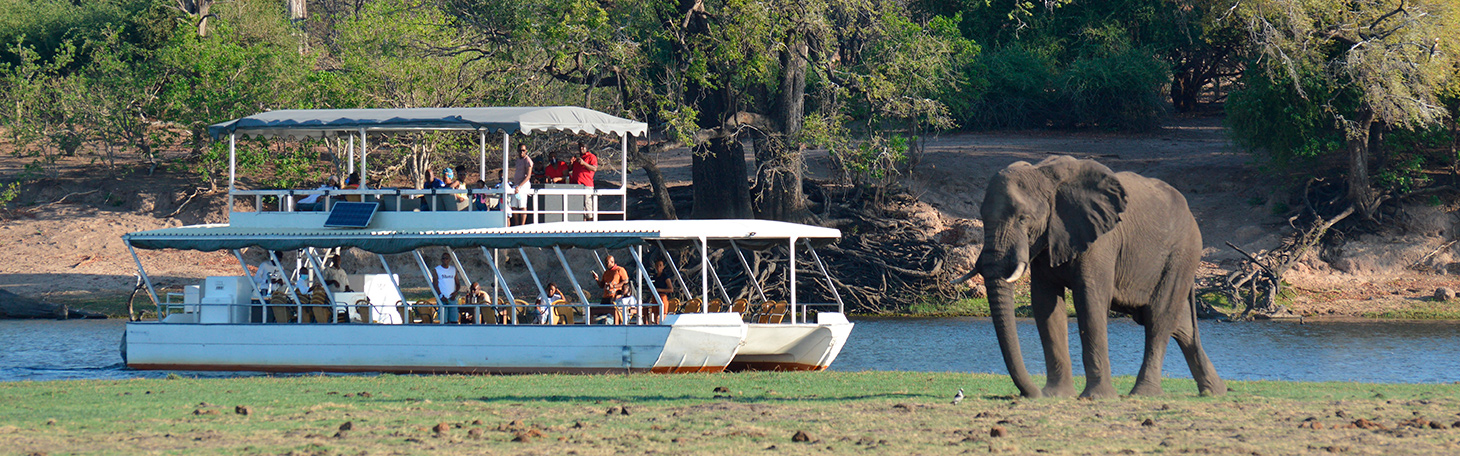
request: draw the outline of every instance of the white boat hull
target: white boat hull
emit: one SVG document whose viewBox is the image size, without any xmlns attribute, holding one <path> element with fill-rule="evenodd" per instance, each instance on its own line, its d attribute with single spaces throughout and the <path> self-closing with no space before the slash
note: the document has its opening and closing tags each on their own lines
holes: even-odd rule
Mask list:
<svg viewBox="0 0 1460 456">
<path fill-rule="evenodd" d="M 824 371 L 835 359 L 844 345 L 854 325 L 840 313 L 819 313 L 817 323 L 783 324 L 749 324 L 745 345 L 741 347 L 728 368 L 733 371 L 752 370 L 783 371 Z"/>
<path fill-rule="evenodd" d="M 123 353 L 129 367 L 136 369 L 290 372 L 372 372 L 493 374 L 504 373 L 608 373 L 641 372 L 678 373 L 724 371 L 748 333 L 745 325 L 734 314 L 685 314 L 666 317 L 664 325 L 622 326 L 582 325 L 428 325 L 328 324 L 218 324 L 128 323 Z"/>
</svg>

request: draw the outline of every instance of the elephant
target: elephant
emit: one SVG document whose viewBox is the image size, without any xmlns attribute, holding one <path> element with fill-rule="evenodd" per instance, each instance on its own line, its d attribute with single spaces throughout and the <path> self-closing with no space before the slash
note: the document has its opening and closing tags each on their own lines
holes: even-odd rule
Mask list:
<svg viewBox="0 0 1460 456">
<path fill-rule="evenodd" d="M 1195 311 L 1195 276 L 1202 250 L 1201 233 L 1182 193 L 1162 181 L 1128 172 L 1116 173 L 1096 161 L 1056 155 L 1033 165 L 1020 160 L 991 177 L 980 211 L 985 225 L 984 243 L 973 269 L 953 283 L 961 283 L 980 273 L 985 279 L 992 319 L 1005 364 L 1015 385 L 1025 397 L 1074 395 L 1064 299 L 1068 289 L 1071 293 L 1083 349 L 1086 383 L 1081 398 L 1115 397 L 1108 357 L 1107 320 L 1111 310 L 1129 315 L 1145 329 L 1144 359 L 1131 395 L 1162 395 L 1161 371 L 1169 336 L 1176 338 L 1202 395 L 1223 395 L 1227 389 L 1200 344 Z M 1027 272 L 1030 276 L 1031 307 L 1043 346 L 1047 370 L 1046 386 L 1037 389 L 1023 364 L 1014 317 L 1013 285 Z"/>
</svg>

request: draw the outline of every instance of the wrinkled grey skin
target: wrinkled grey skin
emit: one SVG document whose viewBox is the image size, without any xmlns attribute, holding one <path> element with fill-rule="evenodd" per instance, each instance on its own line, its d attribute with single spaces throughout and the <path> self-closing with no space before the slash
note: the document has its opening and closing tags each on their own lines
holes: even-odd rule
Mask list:
<svg viewBox="0 0 1460 456">
<path fill-rule="evenodd" d="M 1144 360 L 1131 395 L 1161 395 L 1161 370 L 1169 337 L 1176 338 L 1202 394 L 1221 395 L 1227 389 L 1201 347 L 1194 316 L 1194 278 L 1202 250 L 1201 234 L 1183 196 L 1167 183 L 1128 172 L 1116 173 L 1096 162 L 1059 156 L 1034 164 L 1015 162 L 990 180 L 981 210 L 985 228 L 984 245 L 974 269 L 955 282 L 960 283 L 980 273 L 984 276 L 997 337 L 1011 378 L 1025 397 L 1074 395 L 1064 299 L 1067 290 L 1071 290 L 1082 343 L 1087 382 L 1081 397 L 1116 397 L 1110 378 L 1106 320 L 1111 310 L 1128 314 L 1146 329 Z M 1044 350 L 1048 377 L 1044 389 L 1036 388 L 1023 364 L 1014 319 L 1013 283 L 1027 271 L 1030 276 L 1032 308 Z"/>
</svg>

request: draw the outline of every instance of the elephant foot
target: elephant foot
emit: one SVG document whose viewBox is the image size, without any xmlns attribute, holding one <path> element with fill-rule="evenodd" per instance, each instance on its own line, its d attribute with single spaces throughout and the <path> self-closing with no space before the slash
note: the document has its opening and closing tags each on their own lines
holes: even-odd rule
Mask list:
<svg viewBox="0 0 1460 456">
<path fill-rule="evenodd" d="M 1210 382 L 1198 382 L 1199 392 L 1200 396 L 1219 396 L 1224 395 L 1227 391 L 1224 381 L 1217 379 Z"/>
<path fill-rule="evenodd" d="M 1130 395 L 1135 396 L 1159 396 L 1165 394 L 1159 382 L 1150 383 L 1144 382 L 1138 382 L 1130 392 Z"/>
<path fill-rule="evenodd" d="M 1106 382 L 1101 384 L 1094 384 L 1088 385 L 1084 391 L 1080 394 L 1080 398 L 1093 399 L 1102 399 L 1119 397 L 1118 395 L 1112 386 Z"/>
<path fill-rule="evenodd" d="M 1042 390 L 1043 395 L 1047 397 L 1069 397 L 1075 395 L 1075 390 L 1072 384 L 1061 384 L 1059 385 L 1047 385 Z"/>
</svg>

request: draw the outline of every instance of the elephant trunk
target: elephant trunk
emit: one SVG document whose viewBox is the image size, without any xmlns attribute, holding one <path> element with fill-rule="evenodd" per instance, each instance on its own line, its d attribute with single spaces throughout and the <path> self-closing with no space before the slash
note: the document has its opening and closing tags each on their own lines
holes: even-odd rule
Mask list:
<svg viewBox="0 0 1460 456">
<path fill-rule="evenodd" d="M 1024 397 L 1037 398 L 1042 396 L 1041 389 L 1037 387 L 1024 366 L 1014 314 L 1015 306 L 1012 285 L 1003 280 L 986 275 L 985 278 L 991 314 L 1001 351 L 1011 378 Z"/>
</svg>

